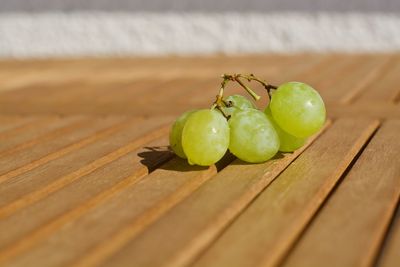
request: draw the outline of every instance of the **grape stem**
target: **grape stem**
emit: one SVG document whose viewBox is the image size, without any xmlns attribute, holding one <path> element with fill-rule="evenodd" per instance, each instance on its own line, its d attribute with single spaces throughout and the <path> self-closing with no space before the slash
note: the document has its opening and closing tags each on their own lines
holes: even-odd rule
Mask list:
<svg viewBox="0 0 400 267">
<path fill-rule="evenodd" d="M 211 108 L 212 109 L 216 108 L 222 113 L 225 118 L 229 119 L 230 116 L 225 113 L 222 107 L 231 107 L 233 103 L 224 101 L 223 98 L 224 90 L 228 82 L 231 81 L 236 82 L 249 93 L 254 100 L 258 101 L 261 97 L 255 93 L 252 89 L 245 85 L 241 79 L 247 80 L 248 82 L 255 81 L 261 84 L 267 90 L 269 99 L 271 98 L 271 90 L 277 89 L 277 87 L 268 83 L 265 81 L 258 78 L 252 74 L 224 74 L 221 76 L 223 80 L 222 80 L 219 93 L 216 97 L 216 99 Z"/>
<path fill-rule="evenodd" d="M 277 89 L 277 86 L 273 85 L 270 84 L 265 81 L 260 79 L 255 76 L 253 75 L 255 74 L 243 75 L 239 74 L 240 76 L 249 81 L 249 82 L 253 80 L 258 82 L 262 85 L 263 85 L 265 89 L 266 89 L 269 93 L 271 89 Z"/>
<path fill-rule="evenodd" d="M 235 74 L 231 75 L 227 74 L 223 74 L 225 75 L 222 75 L 223 80 L 222 84 L 224 84 L 225 85 L 227 81 L 235 81 L 245 89 L 255 100 L 259 100 L 261 98 L 253 92 L 251 89 L 242 82 L 241 78 L 247 80 L 248 82 L 255 81 L 259 83 L 267 90 L 269 99 L 271 96 L 271 90 L 273 90 L 277 89 L 277 86 L 272 85 L 261 79 L 256 77 L 254 74 Z"/>
<path fill-rule="evenodd" d="M 258 101 L 261 98 L 255 92 L 246 85 L 244 84 L 240 78 L 244 78 L 242 74 L 235 74 L 231 75 L 227 74 L 223 74 L 222 76 L 223 80 L 221 84 L 221 88 L 223 92 L 223 89 L 226 85 L 228 81 L 234 81 L 236 82 L 248 92 L 254 100 Z"/>
<path fill-rule="evenodd" d="M 226 114 L 222 107 L 218 105 L 215 107 L 221 112 L 224 117 L 228 120 L 230 119 L 230 115 Z"/>
<path fill-rule="evenodd" d="M 216 99 L 211 108 L 212 109 L 218 109 L 227 120 L 230 118 L 230 115 L 227 115 L 224 110 L 223 107 L 231 107 L 232 105 L 232 103 L 230 101 L 228 102 L 224 100 L 223 99 L 223 94 L 222 95 L 221 92 L 216 97 Z M 223 93 L 223 89 L 222 92 Z"/>
</svg>

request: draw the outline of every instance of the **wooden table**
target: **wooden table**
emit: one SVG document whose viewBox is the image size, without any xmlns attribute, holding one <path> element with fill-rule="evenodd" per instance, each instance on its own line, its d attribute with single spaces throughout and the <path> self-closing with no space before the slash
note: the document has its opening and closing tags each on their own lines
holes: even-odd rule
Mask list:
<svg viewBox="0 0 400 267">
<path fill-rule="evenodd" d="M 325 55 L 303 54 L 299 55 L 271 55 L 238 57 L 73 59 L 63 60 L 4 60 L 0 62 L 0 266 L 122 266 L 145 267 L 171 266 L 220 267 L 274 266 L 297 267 L 330 266 L 400 266 L 400 103 L 400 55 Z M 169 126 L 176 116 L 187 109 L 210 106 L 218 90 L 220 73 L 252 72 L 276 85 L 293 79 L 309 83 L 319 90 L 327 105 L 329 120 L 323 131 L 300 150 L 290 154 L 280 154 L 274 159 L 263 164 L 246 164 L 229 155 L 216 165 L 208 168 L 194 167 L 173 156 L 167 147 Z M 226 92 L 241 92 L 240 88 L 230 86 Z M 258 105 L 266 106 L 265 95 Z M 258 93 L 264 94 L 261 88 L 254 86 Z"/>
</svg>

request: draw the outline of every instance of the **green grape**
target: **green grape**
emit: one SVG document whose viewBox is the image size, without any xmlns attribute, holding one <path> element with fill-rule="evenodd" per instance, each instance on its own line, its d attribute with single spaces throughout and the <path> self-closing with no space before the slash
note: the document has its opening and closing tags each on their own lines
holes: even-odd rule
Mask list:
<svg viewBox="0 0 400 267">
<path fill-rule="evenodd" d="M 308 138 L 299 138 L 289 134 L 281 129 L 274 120 L 271 113 L 269 106 L 265 109 L 265 111 L 264 112 L 270 120 L 274 127 L 279 137 L 280 143 L 279 151 L 284 152 L 292 152 L 301 147 L 306 143 L 307 139 Z"/>
<path fill-rule="evenodd" d="M 208 166 L 213 164 L 220 160 L 223 157 L 227 150 L 229 145 L 229 126 L 227 121 L 218 110 L 203 109 L 192 114 L 187 120 L 182 133 L 182 144 L 184 152 L 188 159 L 189 164 L 194 165 Z"/>
<path fill-rule="evenodd" d="M 279 138 L 272 124 L 264 113 L 256 109 L 246 109 L 244 110 L 239 110 L 235 111 L 229 121 L 230 131 L 230 140 L 229 149 L 235 156 L 244 161 L 252 163 L 256 163 L 263 162 L 273 157 L 277 152 L 279 148 Z"/>
<path fill-rule="evenodd" d="M 228 115 L 232 115 L 235 110 L 238 109 L 256 108 L 254 104 L 247 98 L 241 95 L 230 95 L 232 96 L 228 96 L 225 100 L 227 102 L 232 102 L 232 107 L 228 107 L 224 108 L 225 113 Z"/>
<path fill-rule="evenodd" d="M 176 155 L 180 157 L 185 159 L 187 158 L 183 150 L 182 145 L 182 132 L 185 124 L 189 116 L 197 110 L 192 110 L 184 113 L 179 117 L 177 119 L 172 126 L 170 131 L 169 140 L 171 149 L 173 150 Z"/>
<path fill-rule="evenodd" d="M 318 92 L 308 85 L 300 82 L 289 82 L 279 86 L 277 90 L 272 95 L 270 105 L 272 115 L 276 123 L 286 132 L 297 137 L 301 137 L 302 138 L 311 136 L 321 129 L 325 121 L 326 113 L 324 103 Z"/>
</svg>

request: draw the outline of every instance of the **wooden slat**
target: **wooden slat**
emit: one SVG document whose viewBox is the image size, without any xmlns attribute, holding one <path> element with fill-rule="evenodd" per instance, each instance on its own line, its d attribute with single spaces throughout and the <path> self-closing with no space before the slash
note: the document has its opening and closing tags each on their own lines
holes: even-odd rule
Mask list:
<svg viewBox="0 0 400 267">
<path fill-rule="evenodd" d="M 151 100 L 142 99 L 143 106 L 136 108 L 149 115 L 167 112 L 174 114 L 179 114 L 187 110 L 197 108 L 207 108 L 212 104 L 219 89 L 220 83 L 220 73 L 216 73 L 214 76 L 207 79 L 193 80 L 193 83 L 189 84 L 185 87 L 177 87 L 181 90 L 175 90 L 174 101 L 166 101 L 161 97 L 155 97 L 153 95 Z M 247 68 L 241 68 L 240 64 L 230 72 L 225 69 L 224 73 L 248 73 L 252 72 L 261 77 L 263 77 L 271 83 L 279 83 L 287 81 L 284 77 L 288 78 L 296 74 L 303 73 L 304 76 L 317 64 L 321 70 L 321 64 L 328 65 L 325 61 L 321 63 L 321 59 L 317 60 L 311 56 L 305 55 L 295 60 L 295 62 L 274 62 L 275 69 L 263 68 L 256 65 L 252 64 Z M 261 86 L 253 82 L 250 86 L 263 97 L 257 104 L 261 108 L 265 108 L 267 101 L 266 92 Z M 228 84 L 225 95 L 240 94 L 248 95 L 239 85 Z M 146 104 L 149 102 L 154 102 L 157 104 L 150 107 Z M 109 112 L 116 111 L 113 106 Z M 129 108 L 125 111 L 132 112 Z M 303 64 L 304 60 L 308 64 Z M 170 90 L 174 88 L 167 88 Z M 260 68 L 259 72 L 256 71 Z"/>
<path fill-rule="evenodd" d="M 273 63 L 272 65 L 276 67 L 275 69 L 264 68 L 261 66 L 254 66 L 252 63 L 248 68 L 244 68 L 242 72 L 239 69 L 229 72 L 225 70 L 224 73 L 252 73 L 267 80 L 270 84 L 278 84 L 282 82 L 290 80 L 290 77 L 301 73 L 305 75 L 317 65 L 319 66 L 326 61 L 326 57 L 314 57 L 309 55 L 305 55 L 293 61 Z M 177 104 L 181 106 L 178 113 L 193 107 L 209 107 L 213 100 L 214 100 L 219 88 L 221 80 L 218 73 L 215 77 L 211 77 L 205 82 L 200 84 L 201 87 L 195 86 L 190 90 L 183 88 L 176 97 L 174 102 L 174 106 Z M 257 83 L 254 82 L 249 85 L 253 90 L 259 93 L 262 98 L 256 103 L 259 108 L 264 108 L 268 102 L 265 89 Z M 232 84 L 228 84 L 226 88 L 226 95 L 241 94 L 249 97 L 242 87 Z M 160 110 L 165 107 L 161 102 L 158 106 Z M 269 62 L 265 64 L 269 67 Z"/>
<path fill-rule="evenodd" d="M 140 90 L 140 88 L 133 88 L 125 93 L 125 95 L 121 94 L 117 101 L 122 104 L 116 109 L 115 104 L 107 100 L 106 105 L 103 110 L 105 110 L 112 113 L 118 110 L 118 112 L 123 112 L 127 110 L 143 110 L 141 111 L 151 110 L 151 114 L 165 114 L 165 112 L 171 112 L 171 110 L 176 110 L 176 105 L 178 105 L 183 98 L 189 101 L 192 99 L 199 99 L 198 95 L 202 94 L 203 103 L 210 91 L 209 89 L 214 87 L 207 87 L 210 83 L 210 79 L 193 79 L 182 78 L 178 79 L 174 79 L 167 81 L 152 82 L 153 86 L 145 90 Z M 215 97 L 216 96 L 212 95 L 209 99 L 210 106 Z M 135 108 L 131 104 L 134 99 L 135 101 Z M 104 101 L 99 103 L 99 105 L 104 105 Z M 164 106 L 168 103 L 168 107 Z M 216 86 L 219 83 L 215 83 Z"/>
<path fill-rule="evenodd" d="M 37 118 L 26 116 L 28 117 L 14 116 L 0 116 L 0 139 L 2 133 L 13 129 L 21 126 L 25 124 L 29 124 L 32 121 L 36 119 Z"/>
<path fill-rule="evenodd" d="M 37 142 L 30 147 L 22 146 L 22 148 L 13 153 L 0 154 L 0 159 L 3 163 L 0 167 L 0 183 L 6 180 L 31 170 L 52 160 L 56 159 L 94 142 L 100 138 L 111 134 L 124 125 L 117 126 L 121 123 L 121 118 L 110 118 L 108 119 L 98 119 L 100 120 L 91 119 L 88 121 L 83 121 L 86 127 L 79 127 L 71 133 L 64 135 L 59 135 L 56 139 L 45 140 L 41 142 Z"/>
<path fill-rule="evenodd" d="M 387 121 L 378 131 L 350 171 L 311 224 L 283 266 L 287 267 L 306 266 L 371 266 L 379 249 L 380 245 L 400 196 L 400 159 L 398 155 L 400 148 L 400 142 L 397 141 L 400 130 L 400 121 Z"/>
<path fill-rule="evenodd" d="M 397 267 L 400 261 L 400 252 L 399 254 L 400 248 L 400 201 L 399 201 L 396 213 L 392 222 L 391 228 L 388 233 L 386 242 L 384 244 L 382 253 L 379 258 L 377 266 L 382 267 Z"/>
<path fill-rule="evenodd" d="M 107 128 L 103 131 L 95 132 L 89 136 L 66 145 L 60 149 L 53 152 L 49 153 L 53 148 L 49 151 L 44 150 L 46 156 L 36 159 L 31 157 L 29 163 L 18 168 L 12 170 L 0 175 L 0 183 L 11 178 L 24 173 L 32 170 L 51 161 L 61 157 L 67 154 L 86 146 L 87 145 L 94 142 L 99 139 L 118 131 L 121 126 L 117 125 L 113 125 L 111 128 Z M 101 120 L 101 126 L 105 127 L 109 124 L 108 120 Z M 86 131 L 97 130 L 94 126 L 92 129 L 83 129 L 83 135 Z M 42 147 L 39 146 L 38 151 L 42 151 Z M 28 159 L 30 157 L 24 156 Z M 70 141 L 74 140 L 66 139 Z M 6 158 L 9 160 L 10 157 Z"/>
<path fill-rule="evenodd" d="M 290 80 L 301 81 L 310 84 L 314 88 L 320 92 L 325 101 L 331 101 L 336 103 L 337 99 L 326 98 L 328 97 L 326 92 L 331 90 L 332 81 L 336 81 L 342 74 L 343 71 L 349 68 L 356 63 L 353 62 L 360 60 L 360 56 L 346 57 L 339 57 L 336 55 L 331 55 L 320 65 L 311 70 L 307 73 L 297 75 Z"/>
<path fill-rule="evenodd" d="M 353 70 L 348 73 L 343 77 L 340 78 L 339 82 L 335 82 L 332 86 L 330 92 L 335 94 L 334 98 L 339 100 L 340 103 L 344 104 L 348 104 L 352 102 L 364 91 L 366 87 L 377 82 L 389 67 L 391 62 L 389 56 L 374 56 L 373 58 L 369 58 L 365 63 L 361 61 L 361 65 L 355 66 Z"/>
<path fill-rule="evenodd" d="M 333 126 L 280 175 L 223 234 L 205 253 L 193 266 L 274 266 L 280 261 L 312 217 L 356 155 L 377 127 L 377 123 L 366 120 L 353 121 L 344 119 L 335 122 Z M 131 257 L 133 250 L 126 250 L 120 254 L 121 259 L 137 260 Z M 172 261 L 168 262 L 167 266 L 178 266 Z M 129 261 L 119 261 L 117 257 L 114 262 L 119 263 Z"/>
<path fill-rule="evenodd" d="M 153 114 L 175 111 L 174 114 L 178 114 L 187 109 L 194 108 L 205 108 L 210 106 L 215 99 L 215 96 L 218 92 L 221 81 L 220 75 L 224 73 L 249 73 L 253 72 L 261 75 L 265 77 L 273 77 L 283 72 L 288 68 L 292 71 L 305 68 L 321 58 L 310 55 L 300 55 L 292 57 L 283 57 L 279 56 L 264 58 L 239 58 L 215 59 L 205 64 L 203 69 L 199 69 L 199 73 L 204 72 L 204 69 L 210 69 L 210 75 L 205 76 L 200 74 L 198 77 L 187 76 L 183 73 L 180 78 L 176 78 L 159 88 L 154 88 L 145 95 L 140 97 L 137 102 L 140 106 L 136 107 L 136 110 L 141 110 Z M 244 90 L 236 86 L 227 89 L 227 95 L 238 93 L 244 93 Z M 309 64 L 301 64 L 306 57 Z M 172 99 L 175 101 L 166 101 L 166 99 Z M 150 107 L 148 103 L 153 103 Z M 114 105 L 112 109 L 116 110 Z M 156 75 L 153 79 L 157 79 Z M 262 90 L 263 94 L 266 91 Z M 126 107 L 128 105 L 122 104 Z"/>
<path fill-rule="evenodd" d="M 331 66 L 334 61 L 335 56 L 329 55 L 323 55 L 313 56 L 307 55 L 302 58 L 297 60 L 297 61 L 290 65 L 285 66 L 285 68 L 278 70 L 280 71 L 271 77 L 265 76 L 265 79 L 272 83 L 281 83 L 291 81 L 302 80 L 306 81 L 311 77 L 315 77 L 315 73 L 316 71 L 320 72 L 328 67 L 326 66 Z M 264 78 L 264 75 L 259 75 Z M 270 81 L 269 79 L 275 79 Z"/>
<path fill-rule="evenodd" d="M 388 116 L 396 119 L 398 112 L 393 113 L 391 108 L 386 108 L 382 105 L 376 110 L 370 112 L 367 107 L 370 103 L 361 106 L 345 105 L 337 105 L 357 100 L 358 96 L 362 96 L 364 91 L 384 77 L 385 73 L 395 61 L 388 56 L 380 55 L 334 55 L 324 56 L 300 55 L 293 57 L 272 56 L 266 57 L 242 57 L 233 58 L 215 57 L 202 60 L 176 59 L 168 63 L 164 60 L 158 60 L 161 65 L 155 67 L 157 60 L 150 60 L 128 61 L 118 60 L 100 61 L 101 66 L 93 68 L 93 73 L 84 75 L 76 80 L 65 80 L 55 79 L 56 83 L 50 83 L 45 80 L 37 84 L 27 83 L 24 89 L 11 91 L 0 94 L 0 111 L 10 114 L 47 114 L 51 113 L 64 114 L 92 114 L 99 115 L 108 114 L 143 115 L 153 115 L 166 114 L 177 115 L 188 109 L 209 107 L 213 101 L 218 90 L 219 82 L 218 76 L 223 72 L 254 72 L 272 83 L 282 83 L 292 79 L 307 82 L 320 91 L 326 102 L 331 103 L 335 107 L 331 113 L 335 117 L 340 117 L 348 113 L 353 116 L 367 113 L 366 117 L 372 114 L 379 118 Z M 141 62 L 147 66 L 140 70 L 149 74 L 143 77 L 128 74 L 138 70 L 137 62 Z M 162 68 L 167 69 L 169 63 L 173 75 L 158 75 L 152 72 L 163 72 Z M 110 70 L 119 74 L 121 79 L 106 76 Z M 237 86 L 232 90 L 227 90 L 227 94 L 239 92 L 244 93 Z M 187 69 L 197 75 L 187 75 Z M 24 99 L 25 105 L 16 105 Z M 260 104 L 265 107 L 266 98 Z M 111 61 L 109 66 L 101 65 Z M 171 98 L 175 101 L 165 101 Z"/>
<path fill-rule="evenodd" d="M 37 262 L 42 266 L 65 265 L 84 253 L 97 242 L 106 241 L 113 232 L 128 221 L 136 221 L 134 232 L 138 231 L 156 219 L 192 192 L 216 173 L 218 167 L 212 166 L 208 168 L 200 167 L 189 167 L 185 161 L 176 158 L 161 167 L 139 182 L 125 185 L 110 199 L 105 198 L 100 205 L 88 211 L 80 218 L 70 218 L 78 221 L 70 223 L 51 236 L 47 237 L 39 234 L 28 236 L 4 250 L 0 255 L 0 261 L 14 255 L 30 246 L 35 245 L 22 255 L 12 259 L 7 265 L 14 266 L 25 266 L 27 262 Z M 231 161 L 222 162 L 223 166 Z M 43 253 L 51 256 L 42 257 Z M 60 251 L 60 247 L 66 248 Z"/>
<path fill-rule="evenodd" d="M 59 137 L 64 136 L 70 134 L 75 130 L 80 128 L 90 123 L 90 119 L 86 118 L 67 118 L 63 123 L 62 127 L 59 127 L 51 130 L 35 138 L 26 141 L 9 148 L 0 152 L 0 160 L 6 161 L 5 159 L 9 157 L 19 153 L 21 154 L 30 149 L 41 144 L 45 144 Z"/>
<path fill-rule="evenodd" d="M 354 103 L 364 103 L 369 105 L 373 105 L 378 102 L 389 103 L 393 103 L 400 94 L 399 76 L 400 70 L 400 57 L 396 56 L 398 57 L 394 57 L 385 69 L 385 71 L 380 78 L 369 84 L 358 98 L 355 99 Z"/>
<path fill-rule="evenodd" d="M 164 148 L 163 150 L 149 151 L 145 147 L 132 151 L 110 163 L 84 176 L 61 189 L 60 191 L 36 202 L 28 206 L 24 209 L 0 220 L 0 227 L 9 230 L 2 235 L 2 240 L 1 244 L 3 248 L 19 242 L 28 243 L 44 237 L 55 231 L 75 218 L 80 216 L 97 205 L 110 199 L 114 194 L 135 183 L 141 178 L 165 161 L 171 158 L 172 154 Z M 146 144 L 146 147 L 158 147 L 165 144 L 166 139 L 164 136 Z"/>
<path fill-rule="evenodd" d="M 347 65 L 335 69 L 335 72 L 323 75 L 316 75 L 319 79 L 324 78 L 322 80 L 314 84 L 315 88 L 320 92 L 325 101 L 330 101 L 338 103 L 348 103 L 361 91 L 368 85 L 376 80 L 384 69 L 389 60 L 389 57 L 381 56 L 361 56 L 359 57 L 352 57 L 344 58 L 344 60 L 349 61 Z M 340 63 L 334 63 L 337 65 Z"/>
<path fill-rule="evenodd" d="M 367 85 L 378 78 L 389 59 L 388 57 L 374 56 L 347 56 L 333 55 L 329 57 L 319 65 L 307 72 L 294 74 L 293 76 L 289 76 L 288 80 L 294 80 L 306 82 L 308 83 L 318 90 L 326 101 L 338 103 L 343 102 L 343 103 L 347 102 L 352 98 Z M 286 80 L 282 80 L 281 82 L 288 81 Z"/>
<path fill-rule="evenodd" d="M 43 62 L 19 62 L 14 67 L 8 66 L 5 70 L 1 68 L 0 73 L 2 74 L 6 73 L 7 79 L 0 80 L 0 91 L 18 90 L 27 86 L 36 87 L 43 85 L 56 85 L 62 83 L 76 82 L 84 80 L 95 80 L 99 81 L 107 79 L 112 80 L 115 75 L 122 78 L 131 76 L 136 77 L 150 74 L 149 70 L 157 63 L 153 60 L 138 59 L 128 62 L 128 68 L 122 66 L 121 61 L 117 62 L 118 65 L 112 63 L 113 60 L 89 59 L 87 60 L 64 60 Z M 104 75 L 97 75 L 101 73 Z"/>
<path fill-rule="evenodd" d="M 263 165 L 259 165 L 260 170 L 253 165 L 231 165 L 212 180 L 197 191 L 183 203 L 149 228 L 141 235 L 127 244 L 121 251 L 104 263 L 105 266 L 109 265 L 114 266 L 123 265 L 128 262 L 136 266 L 181 266 L 191 261 L 216 238 L 232 219 L 266 186 L 294 159 L 290 157 L 277 160 Z M 337 132 L 341 124 L 336 128 L 330 129 L 317 140 L 303 155 L 315 150 L 313 147 L 325 144 L 326 138 L 332 139 L 330 132 Z M 172 230 L 175 225 L 179 225 L 179 231 Z M 170 246 L 162 247 L 164 242 L 170 242 Z M 157 251 L 157 257 L 150 257 L 150 255 Z M 101 258 L 101 254 L 92 254 Z M 316 158 L 318 153 L 313 152 Z M 181 221 L 183 215 L 186 219 Z M 230 266 L 222 264 L 217 266 Z M 174 240 L 172 242 L 166 240 Z"/>
<path fill-rule="evenodd" d="M 182 235 L 189 237 L 195 233 L 199 235 L 203 230 L 203 237 L 205 237 L 198 246 L 202 246 L 210 242 L 217 233 L 231 220 L 264 188 L 292 161 L 315 139 L 311 139 L 309 143 L 301 149 L 291 154 L 281 155 L 274 160 L 264 164 L 260 164 L 251 168 L 240 160 L 236 160 L 230 165 L 194 193 L 177 208 L 179 210 L 185 209 L 185 221 L 178 222 L 180 218 L 174 218 L 167 222 L 170 226 L 179 224 L 179 228 L 187 230 L 189 225 L 192 226 L 192 217 L 200 220 L 196 223 L 199 227 L 203 226 L 206 229 L 191 229 L 189 233 L 182 231 Z M 76 261 L 74 265 L 79 266 L 89 266 L 96 265 L 122 247 L 139 233 L 136 230 L 136 221 L 128 224 L 114 235 L 113 237 L 99 244 L 86 255 Z M 238 179 L 237 173 L 247 176 L 248 179 Z M 170 247 L 177 249 L 183 244 L 176 243 Z M 210 195 L 210 192 L 227 191 L 217 195 Z M 209 203 L 214 198 L 216 199 L 213 206 L 203 204 Z M 191 210 L 198 215 L 193 217 Z M 208 223 L 213 220 L 212 226 Z M 177 214 L 174 209 L 173 214 Z"/>
<path fill-rule="evenodd" d="M 4 93 L 4 95 L 12 95 L 16 89 L 16 91 L 23 88 L 30 87 L 37 88 L 41 86 L 49 86 L 58 84 L 63 83 L 73 83 L 78 81 L 85 77 L 89 76 L 94 75 L 95 71 L 92 69 L 83 69 L 79 68 L 71 69 L 62 69 L 58 68 L 48 69 L 39 69 L 35 68 L 26 70 L 23 69 L 15 70 L 7 76 L 7 79 L 0 80 L 0 92 Z"/>
<path fill-rule="evenodd" d="M 155 138 L 167 132 L 168 128 L 163 127 L 151 133 L 151 131 L 170 120 L 166 118 L 155 119 L 142 124 L 136 119 L 126 123 L 126 127 L 120 127 L 118 132 L 107 139 L 101 139 L 94 143 L 75 152 L 58 159 L 50 162 L 31 171 L 3 181 L 0 188 L 0 218 L 6 216 L 11 213 L 43 198 L 78 179 L 82 176 L 88 174 L 101 167 L 115 160 Z"/>
<path fill-rule="evenodd" d="M 162 63 L 162 69 L 157 73 L 151 74 L 155 66 L 139 69 L 134 65 L 123 66 L 113 65 L 101 74 L 97 72 L 91 73 L 84 73 L 82 79 L 64 79 L 68 74 L 59 69 L 58 72 L 64 75 L 62 79 L 51 76 L 53 69 L 45 77 L 50 75 L 55 82 L 51 82 L 47 79 L 36 83 L 28 82 L 16 89 L 0 94 L 0 110 L 6 113 L 31 114 L 46 114 L 50 113 L 65 114 L 128 114 L 132 115 L 149 114 L 155 115 L 160 113 L 160 110 L 167 111 L 171 114 L 178 114 L 182 112 L 182 108 L 175 112 L 170 111 L 176 110 L 175 105 L 165 101 L 166 97 L 173 99 L 193 100 L 202 102 L 194 107 L 194 103 L 186 102 L 184 106 L 193 105 L 188 108 L 210 106 L 216 95 L 220 81 L 219 76 L 225 72 L 254 72 L 268 78 L 278 77 L 282 74 L 291 73 L 306 69 L 322 59 L 319 55 L 301 55 L 292 57 L 278 56 L 242 58 L 210 58 L 199 63 L 194 62 L 189 59 L 179 59 L 175 75 L 164 75 L 165 69 L 170 70 Z M 133 68 L 132 72 L 145 71 L 148 75 L 144 77 L 131 76 L 125 71 Z M 128 76 L 129 80 L 127 90 L 119 90 L 118 84 L 125 82 Z M 121 76 L 120 80 L 110 77 L 110 71 L 116 72 Z M 196 75 L 186 75 L 187 69 L 192 69 Z M 175 85 L 168 83 L 165 87 L 165 80 L 175 81 Z M 207 83 L 202 89 L 196 84 Z M 135 84 L 135 81 L 139 81 L 144 78 L 144 83 Z M 15 105 L 21 101 L 25 101 L 25 105 Z M 175 63 L 169 61 L 172 70 Z M 104 98 L 111 93 L 111 99 Z M 208 80 L 216 81 L 208 84 Z M 185 79 L 188 85 L 183 84 Z M 104 81 L 105 85 L 98 81 Z M 109 93 L 104 92 L 108 88 Z M 133 84 L 131 89 L 129 83 Z M 74 68 L 72 71 L 77 72 Z"/>
<path fill-rule="evenodd" d="M 279 64 L 283 64 L 295 60 L 298 56 L 271 55 L 267 56 L 259 56 L 229 58 L 225 57 L 186 58 L 162 58 L 150 59 L 95 59 L 76 61 L 77 62 L 69 61 L 52 62 L 51 64 L 44 64 L 44 67 L 40 68 L 33 63 L 25 66 L 21 64 L 12 69 L 0 70 L 0 74 L 8 71 L 7 79 L 3 79 L 0 83 L 0 91 L 8 91 L 18 89 L 27 86 L 38 86 L 41 84 L 56 84 L 62 82 L 73 82 L 85 80 L 90 81 L 118 81 L 135 78 L 137 79 L 154 77 L 165 78 L 176 78 L 184 76 L 197 77 L 215 76 L 216 73 L 220 74 L 225 71 L 230 71 L 252 69 L 256 66 L 273 69 Z M 266 62 L 274 62 L 274 64 L 266 64 Z"/>
<path fill-rule="evenodd" d="M 145 58 L 99 58 L 24 60 L 0 60 L 0 230 L 0 266 L 219 266 L 338 266 L 397 266 L 399 261 L 400 227 L 398 215 L 393 215 L 395 207 L 399 205 L 398 154 L 397 134 L 400 126 L 399 54 L 308 54 L 286 55 L 266 55 Z M 276 85 L 293 80 L 309 83 L 321 93 L 326 104 L 328 117 L 334 120 L 332 125 L 310 145 L 292 154 L 280 154 L 274 159 L 262 164 L 245 164 L 229 155 L 218 165 L 209 168 L 191 167 L 173 156 L 168 148 L 168 132 L 172 119 L 186 110 L 210 107 L 218 91 L 221 73 L 253 73 Z M 257 104 L 262 110 L 268 102 L 264 88 L 252 82 L 250 86 L 263 97 Z M 238 86 L 229 84 L 225 94 L 247 94 Z"/>
<path fill-rule="evenodd" d="M 18 127 L 11 129 L 0 134 L 0 154 L 7 151 L 7 150 L 12 149 L 16 146 L 20 145 L 26 142 L 30 142 L 41 136 L 45 135 L 52 131 L 62 128 L 75 121 L 83 118 L 81 117 L 70 117 L 65 119 L 61 119 L 55 116 L 45 116 L 37 120 L 31 121 L 27 124 L 22 125 Z"/>
<path fill-rule="evenodd" d="M 345 105 L 330 103 L 326 103 L 326 107 L 328 115 L 332 118 L 341 118 L 345 117 L 360 118 L 369 118 L 382 119 L 386 118 L 395 119 L 400 119 L 400 105 L 393 104 L 389 103 L 376 103 L 372 105 L 368 103 L 353 104 L 349 105 Z"/>
<path fill-rule="evenodd" d="M 119 103 L 121 107 L 128 106 L 133 104 L 141 107 L 141 103 L 146 102 L 149 106 L 149 96 L 152 95 L 156 100 L 158 97 L 158 92 L 167 90 L 166 85 L 173 83 L 176 79 L 168 78 L 170 79 L 153 79 L 149 78 L 147 79 L 137 79 L 132 82 L 126 83 L 117 83 L 113 82 L 108 85 L 107 90 L 98 90 L 98 86 L 94 85 L 90 85 L 97 89 L 92 94 L 88 94 L 86 99 L 82 99 L 87 102 L 91 101 L 95 103 L 106 114 L 111 110 L 115 103 Z M 80 101 L 76 101 L 75 107 L 79 110 L 79 106 Z M 175 83 L 175 86 L 179 85 L 179 83 Z"/>
<path fill-rule="evenodd" d="M 341 71 L 346 68 L 354 64 L 354 61 L 359 60 L 360 56 L 344 57 L 336 55 L 330 55 L 322 62 L 317 66 L 306 73 L 299 73 L 295 75 L 289 80 L 298 81 L 303 81 L 313 86 L 318 90 L 324 90 L 333 78 L 339 76 Z"/>
</svg>

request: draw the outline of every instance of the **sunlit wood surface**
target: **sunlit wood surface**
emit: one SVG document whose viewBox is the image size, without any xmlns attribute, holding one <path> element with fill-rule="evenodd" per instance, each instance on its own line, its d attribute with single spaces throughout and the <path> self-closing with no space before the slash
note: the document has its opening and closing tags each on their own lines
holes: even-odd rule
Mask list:
<svg viewBox="0 0 400 267">
<path fill-rule="evenodd" d="M 396 54 L 371 55 L 303 54 L 224 57 L 162 58 L 136 58 L 0 61 L 0 266 L 118 266 L 151 267 L 167 266 L 224 267 L 282 266 L 286 267 L 339 266 L 400 266 L 400 56 Z M 255 73 L 273 84 L 295 80 L 309 83 L 320 92 L 326 103 L 329 119 L 321 133 L 311 138 L 306 146 L 294 153 L 279 154 L 272 160 L 262 164 L 246 164 L 229 154 L 215 166 L 207 168 L 191 166 L 168 151 L 168 130 L 174 118 L 187 109 L 210 107 L 218 91 L 221 73 Z M 255 90 L 264 98 L 257 104 L 262 108 L 267 102 L 263 89 L 254 85 Z M 229 86 L 225 93 L 237 93 L 243 90 L 235 86 Z"/>
</svg>

